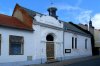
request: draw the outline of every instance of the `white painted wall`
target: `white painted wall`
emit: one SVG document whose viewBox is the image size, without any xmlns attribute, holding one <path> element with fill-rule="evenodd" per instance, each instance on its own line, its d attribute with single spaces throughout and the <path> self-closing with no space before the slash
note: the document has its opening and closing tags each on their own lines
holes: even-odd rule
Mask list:
<svg viewBox="0 0 100 66">
<path fill-rule="evenodd" d="M 71 49 L 71 53 L 65 53 L 65 58 L 68 59 L 80 57 L 91 56 L 92 56 L 91 45 L 91 39 L 88 37 L 83 36 L 75 34 L 75 35 L 72 33 L 65 32 L 64 35 L 64 48 L 67 49 Z M 72 37 L 77 37 L 77 49 L 72 49 Z M 85 39 L 87 39 L 87 49 L 85 49 Z"/>
<path fill-rule="evenodd" d="M 39 14 L 35 14 L 37 15 L 33 18 L 37 19 L 35 20 L 42 23 L 47 24 L 58 27 L 63 28 L 63 23 L 61 22 L 60 24 L 59 20 L 56 19 L 56 18 L 46 15 L 42 15 L 42 16 Z"/>
<path fill-rule="evenodd" d="M 39 33 L 40 37 L 39 35 L 40 38 L 38 38 L 40 41 L 41 42 L 36 45 L 37 46 L 36 49 L 38 46 L 38 51 L 36 59 L 37 57 L 41 58 L 42 62 L 43 63 L 47 61 L 46 52 L 46 36 L 51 33 L 54 35 L 54 44 L 55 52 L 54 50 L 55 54 L 55 59 L 60 59 L 60 61 L 63 56 L 63 31 L 52 29 L 50 28 L 37 25 L 34 26 L 37 26 L 39 32 L 36 33 Z M 41 16 L 38 14 L 35 16 L 35 20 L 38 22 L 39 22 L 50 25 L 58 27 L 63 28 L 63 23 L 61 23 L 53 17 L 49 16 L 43 16 L 45 15 Z M 38 30 L 36 29 L 35 29 L 36 31 Z"/>
<path fill-rule="evenodd" d="M 31 36 L 34 36 L 35 35 L 31 32 L 20 30 L 6 28 L 2 28 L 1 26 L 0 31 L 0 33 L 2 38 L 0 39 L 2 39 L 1 42 L 1 50 L 0 63 L 9 62 L 23 61 L 27 61 L 27 56 L 34 56 L 34 53 L 36 53 L 32 50 L 36 50 L 33 48 L 35 48 L 34 43 L 35 45 L 34 40 L 35 42 L 34 37 Z M 9 55 L 9 35 L 22 36 L 24 37 L 24 55 Z M 33 38 L 29 38 L 31 37 L 32 37 Z M 30 50 L 30 48 L 31 48 L 31 49 Z"/>
<path fill-rule="evenodd" d="M 41 29 L 39 25 L 35 25 L 34 28 L 35 31 L 32 32 L 23 30 L 18 30 L 14 29 L 4 28 L 1 27 L 0 29 L 0 33 L 2 38 L 1 45 L 1 50 L 0 63 L 4 63 L 13 62 L 17 63 L 18 62 L 21 64 L 32 64 L 30 63 L 34 64 L 41 63 L 41 56 L 42 58 L 41 53 L 41 48 L 42 50 L 41 45 L 42 47 L 41 40 L 41 34 L 40 29 Z M 9 35 L 22 36 L 24 37 L 24 55 L 9 55 Z M 32 56 L 32 60 L 34 61 L 27 61 L 27 56 Z"/>
<path fill-rule="evenodd" d="M 43 55 L 44 53 L 45 55 L 44 56 L 45 58 L 46 56 L 45 57 L 46 53 L 44 52 L 46 52 L 46 42 L 45 44 L 46 40 L 46 36 L 51 33 L 55 34 L 54 35 L 54 44 L 55 48 L 54 46 L 55 50 L 55 58 L 56 60 L 59 56 L 59 58 L 63 56 L 63 38 L 62 40 L 63 36 L 63 31 L 56 30 L 48 28 L 42 27 L 41 28 L 42 33 L 41 36 L 41 42 L 42 40 L 41 44 L 43 48 L 41 49 L 44 49 Z M 44 47 L 44 45 L 45 45 L 45 46 Z"/>
</svg>

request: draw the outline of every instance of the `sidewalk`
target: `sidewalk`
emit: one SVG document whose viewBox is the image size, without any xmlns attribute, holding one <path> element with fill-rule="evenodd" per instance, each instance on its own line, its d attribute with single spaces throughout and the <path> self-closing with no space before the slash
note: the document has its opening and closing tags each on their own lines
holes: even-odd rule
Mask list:
<svg viewBox="0 0 100 66">
<path fill-rule="evenodd" d="M 39 64 L 27 65 L 25 66 L 62 66 L 74 63 L 80 62 L 93 59 L 100 58 L 100 56 L 92 56 L 88 57 L 80 58 L 74 59 L 66 60 L 59 62 L 52 63 L 46 64 Z"/>
</svg>

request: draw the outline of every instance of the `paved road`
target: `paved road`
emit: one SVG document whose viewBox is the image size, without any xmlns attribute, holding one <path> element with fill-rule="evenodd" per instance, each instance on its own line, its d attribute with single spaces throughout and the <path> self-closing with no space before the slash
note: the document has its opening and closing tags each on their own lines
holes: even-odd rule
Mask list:
<svg viewBox="0 0 100 66">
<path fill-rule="evenodd" d="M 66 66 L 100 66 L 100 58 L 96 58 L 98 59 L 93 59 L 85 61 L 83 61 L 71 64 L 67 65 L 63 65 Z"/>
</svg>

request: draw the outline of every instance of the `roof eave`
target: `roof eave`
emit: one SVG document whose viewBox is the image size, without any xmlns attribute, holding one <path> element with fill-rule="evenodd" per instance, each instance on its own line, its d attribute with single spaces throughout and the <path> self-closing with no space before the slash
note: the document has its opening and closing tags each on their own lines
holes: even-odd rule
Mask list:
<svg viewBox="0 0 100 66">
<path fill-rule="evenodd" d="M 14 29 L 23 30 L 30 31 L 34 31 L 34 29 L 28 29 L 15 27 L 12 26 L 0 25 L 2 27 L 10 28 Z"/>
</svg>

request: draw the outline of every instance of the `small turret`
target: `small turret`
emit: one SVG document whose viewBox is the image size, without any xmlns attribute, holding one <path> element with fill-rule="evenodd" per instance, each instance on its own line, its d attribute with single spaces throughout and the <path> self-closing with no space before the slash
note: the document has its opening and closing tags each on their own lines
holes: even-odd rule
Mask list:
<svg viewBox="0 0 100 66">
<path fill-rule="evenodd" d="M 51 7 L 49 8 L 48 9 L 49 15 L 56 18 L 57 20 L 58 16 L 56 14 L 57 8 L 55 7 Z"/>
</svg>

